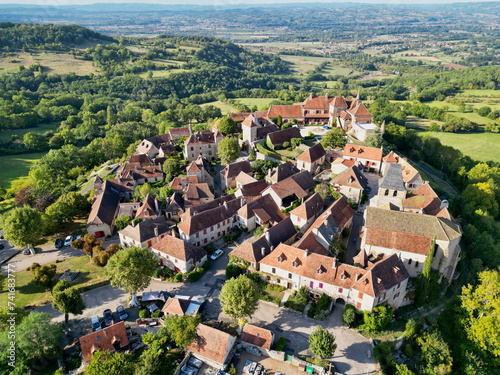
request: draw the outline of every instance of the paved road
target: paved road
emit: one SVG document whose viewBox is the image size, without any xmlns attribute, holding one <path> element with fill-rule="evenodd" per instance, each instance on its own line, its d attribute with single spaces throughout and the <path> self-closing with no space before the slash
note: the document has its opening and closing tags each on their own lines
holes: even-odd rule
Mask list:
<svg viewBox="0 0 500 375">
<path fill-rule="evenodd" d="M 53 244 L 50 244 L 35 248 L 37 252 L 35 255 L 25 255 L 20 252 L 8 261 L 7 263 L 11 265 L 17 270 L 23 270 L 35 263 L 44 264 L 54 262 L 58 259 L 64 259 L 84 255 L 86 253 L 71 247 L 64 247 L 56 249 Z M 119 242 L 118 235 L 106 240 L 103 246 L 105 248 L 111 244 L 118 244 Z M 6 263 L 1 265 L 1 269 L 2 273 L 6 273 L 7 264 Z"/>
<path fill-rule="evenodd" d="M 350 235 L 347 246 L 345 263 L 352 264 L 353 258 L 358 254 L 361 245 L 360 230 L 364 220 L 363 215 L 359 213 L 355 213 L 353 217 L 353 223 L 351 229 Z"/>
</svg>

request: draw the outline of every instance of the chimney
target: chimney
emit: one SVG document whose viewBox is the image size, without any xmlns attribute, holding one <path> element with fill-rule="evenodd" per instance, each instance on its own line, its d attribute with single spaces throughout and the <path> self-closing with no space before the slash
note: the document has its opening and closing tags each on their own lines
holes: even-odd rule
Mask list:
<svg viewBox="0 0 500 375">
<path fill-rule="evenodd" d="M 266 230 L 265 233 L 265 238 L 268 244 L 270 245 L 270 234 L 268 230 Z"/>
<path fill-rule="evenodd" d="M 227 211 L 228 210 L 228 206 L 226 201 L 224 201 L 223 205 L 225 210 Z"/>
<path fill-rule="evenodd" d="M 181 178 L 181 185 L 182 189 L 185 189 L 186 185 L 186 179 L 182 177 Z"/>
<path fill-rule="evenodd" d="M 261 253 L 262 257 L 265 257 L 266 253 L 265 255 L 266 251 L 265 247 L 261 247 Z"/>
<path fill-rule="evenodd" d="M 312 99 L 313 98 L 313 94 L 312 91 L 309 95 L 309 99 Z"/>
<path fill-rule="evenodd" d="M 157 213 L 160 211 L 159 207 L 159 203 L 158 199 L 155 198 L 154 200 L 155 204 L 155 208 Z"/>
<path fill-rule="evenodd" d="M 305 252 L 305 256 L 306 258 L 309 254 L 309 251 L 306 247 Z"/>
<path fill-rule="evenodd" d="M 192 130 L 192 125 L 190 124 L 188 125 L 189 131 L 189 133 L 192 134 L 193 133 Z"/>
<path fill-rule="evenodd" d="M 171 232 L 171 236 L 175 238 L 177 238 L 177 235 L 174 229 L 172 228 Z"/>
<path fill-rule="evenodd" d="M 448 208 L 449 204 L 448 200 L 442 200 L 440 204 L 440 209 L 447 208 Z"/>
<path fill-rule="evenodd" d="M 335 257 L 334 256 L 332 264 L 332 268 L 335 269 L 337 268 L 337 258 Z"/>
<path fill-rule="evenodd" d="M 328 93 L 326 93 L 325 96 L 325 100 L 328 101 Z"/>
<path fill-rule="evenodd" d="M 154 235 L 155 237 L 159 237 L 158 227 L 156 226 L 154 229 Z"/>
<path fill-rule="evenodd" d="M 118 183 L 121 183 L 121 177 L 118 177 Z"/>
<path fill-rule="evenodd" d="M 134 227 L 136 226 L 135 220 L 132 220 L 131 224 L 133 228 Z"/>
</svg>

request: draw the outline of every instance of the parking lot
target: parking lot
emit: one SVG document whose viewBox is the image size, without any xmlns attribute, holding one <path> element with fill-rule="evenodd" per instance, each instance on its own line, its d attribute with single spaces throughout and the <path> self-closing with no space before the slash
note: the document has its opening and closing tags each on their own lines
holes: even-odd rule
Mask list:
<svg viewBox="0 0 500 375">
<path fill-rule="evenodd" d="M 237 374 L 244 374 L 243 369 L 247 360 L 251 360 L 260 364 L 267 370 L 267 375 L 274 375 L 278 370 L 283 375 L 302 375 L 305 373 L 299 370 L 299 368 L 288 363 L 279 361 L 271 358 L 262 356 L 258 357 L 247 352 L 243 351 L 240 356 L 240 359 L 236 367 L 237 371 Z"/>
</svg>

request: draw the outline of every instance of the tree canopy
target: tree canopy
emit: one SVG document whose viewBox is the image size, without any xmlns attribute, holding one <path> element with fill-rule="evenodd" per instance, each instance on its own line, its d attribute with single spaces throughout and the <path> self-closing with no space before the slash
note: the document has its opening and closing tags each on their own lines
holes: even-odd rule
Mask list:
<svg viewBox="0 0 500 375">
<path fill-rule="evenodd" d="M 66 280 L 60 280 L 56 285 L 53 290 L 53 297 L 52 306 L 57 310 L 65 314 L 65 323 L 68 324 L 68 314 L 70 313 L 76 315 L 82 314 L 86 306 L 82 298 L 78 286 L 71 286 Z"/>
<path fill-rule="evenodd" d="M 222 133 L 222 135 L 226 136 L 230 134 L 234 134 L 236 130 L 236 126 L 234 121 L 231 117 L 227 116 L 225 116 L 220 119 L 217 125 L 217 129 Z"/>
<path fill-rule="evenodd" d="M 221 140 L 218 145 L 218 155 L 221 160 L 222 164 L 226 165 L 237 159 L 239 157 L 240 149 L 237 138 L 232 137 L 228 136 Z"/>
<path fill-rule="evenodd" d="M 110 277 L 111 285 L 122 288 L 130 294 L 134 294 L 141 290 L 145 289 L 149 285 L 154 272 L 157 267 L 157 261 L 153 253 L 146 248 L 135 247 L 131 247 L 119 252 L 109 259 L 107 266 L 107 273 Z"/>
<path fill-rule="evenodd" d="M 185 349 L 188 345 L 192 343 L 197 336 L 196 332 L 196 328 L 200 322 L 200 316 L 187 316 L 171 315 L 173 314 L 166 316 L 165 322 L 165 326 L 167 330 L 169 336 L 174 343 L 179 347 Z"/>
<path fill-rule="evenodd" d="M 43 226 L 42 215 L 38 211 L 27 206 L 22 207 L 17 207 L 11 210 L 5 217 L 3 221 L 3 228 L 5 239 L 15 245 L 24 246 L 36 244 L 41 238 L 43 231 Z"/>
<path fill-rule="evenodd" d="M 233 318 L 238 320 L 240 325 L 242 325 L 244 319 L 253 315 L 253 313 L 257 310 L 260 293 L 259 286 L 245 275 L 241 275 L 237 278 L 233 278 L 226 281 L 221 290 L 220 297 L 221 305 L 223 312 Z"/>
<path fill-rule="evenodd" d="M 336 127 L 326 132 L 326 133 L 321 140 L 321 144 L 325 149 L 330 148 L 336 148 L 334 149 L 342 148 L 342 150 L 347 142 L 346 139 L 346 133 L 341 127 Z"/>
<path fill-rule="evenodd" d="M 331 358 L 336 350 L 337 346 L 334 335 L 321 327 L 322 326 L 318 326 L 309 336 L 309 343 L 311 351 L 317 356 L 322 359 L 327 358 Z"/>
</svg>

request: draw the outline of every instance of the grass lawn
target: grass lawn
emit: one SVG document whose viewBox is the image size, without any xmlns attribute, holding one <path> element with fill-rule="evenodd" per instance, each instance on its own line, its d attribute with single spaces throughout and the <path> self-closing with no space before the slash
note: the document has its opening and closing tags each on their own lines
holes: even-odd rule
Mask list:
<svg viewBox="0 0 500 375">
<path fill-rule="evenodd" d="M 104 282 L 108 279 L 105 273 L 106 268 L 95 266 L 89 262 L 89 257 L 85 255 L 77 257 L 69 258 L 57 264 L 58 277 L 67 269 L 74 271 L 79 271 L 80 273 L 72 283 L 74 285 L 79 285 L 83 290 L 87 290 Z M 28 305 L 39 306 L 51 302 L 51 294 L 42 287 L 34 285 L 30 282 L 32 277 L 31 271 L 21 270 L 14 273 L 16 280 L 16 289 L 15 302 L 17 306 L 22 307 Z M 8 293 L 4 291 L 0 295 L 0 305 L 7 306 L 7 301 Z"/>
<path fill-rule="evenodd" d="M 212 102 L 201 104 L 201 107 L 203 107 L 207 105 L 212 105 L 221 109 L 222 114 L 234 113 L 239 112 L 237 109 L 227 104 L 220 101 L 214 101 L 216 102 Z"/>
<path fill-rule="evenodd" d="M 24 65 L 26 69 L 33 64 L 40 64 L 44 67 L 43 73 L 52 73 L 65 74 L 73 72 L 78 75 L 87 75 L 91 73 L 97 74 L 100 70 L 92 65 L 92 61 L 87 61 L 73 58 L 70 54 L 66 53 L 36 52 L 29 53 L 25 52 L 19 52 L 14 56 L 0 57 L 0 73 L 9 73 L 18 72 L 18 65 Z"/>
<path fill-rule="evenodd" d="M 238 98 L 234 100 L 238 102 L 238 103 L 246 105 L 249 107 L 256 105 L 259 109 L 264 106 L 268 107 L 272 101 L 277 100 L 277 98 Z"/>
<path fill-rule="evenodd" d="M 40 124 L 38 127 L 25 129 L 19 129 L 4 131 L 0 131 L 0 141 L 3 142 L 11 141 L 13 135 L 18 135 L 22 139 L 24 135 L 29 132 L 43 133 L 49 130 L 55 131 L 60 124 L 59 122 L 48 123 Z"/>
<path fill-rule="evenodd" d="M 0 215 L 8 211 L 14 207 L 14 198 L 10 198 L 12 199 L 5 200 L 0 202 Z"/>
<path fill-rule="evenodd" d="M 412 116 L 407 116 L 406 121 L 406 127 L 411 128 L 421 129 L 425 129 L 429 127 L 431 123 L 442 124 L 443 122 L 432 120 L 424 119 Z"/>
<path fill-rule="evenodd" d="M 472 112 L 465 112 L 467 113 L 458 112 L 458 106 L 447 102 L 436 101 L 424 103 L 432 107 L 442 108 L 446 106 L 448 107 L 447 113 L 449 113 L 455 116 L 464 118 L 481 125 L 484 125 L 495 121 L 484 117 L 483 117 L 476 113 Z M 466 105 L 470 105 L 475 108 L 480 108 L 484 106 L 489 106 L 493 110 L 500 109 L 500 104 L 475 103 L 466 103 Z"/>
<path fill-rule="evenodd" d="M 424 132 L 433 137 L 439 138 L 443 144 L 454 147 L 459 150 L 465 155 L 467 155 L 476 160 L 481 161 L 487 161 L 492 160 L 500 163 L 500 134 L 490 133 L 458 133 L 436 132 Z"/>
<path fill-rule="evenodd" d="M 461 90 L 460 93 L 463 96 L 478 97 L 482 97 L 482 98 L 486 97 L 491 98 L 489 97 L 496 98 L 500 98 L 500 90 L 486 89 L 482 89 L 484 90 Z"/>
<path fill-rule="evenodd" d="M 5 188 L 10 187 L 10 183 L 14 180 L 21 177 L 27 177 L 30 169 L 33 163 L 40 159 L 47 152 L 41 152 L 39 153 L 34 153 L 14 155 L 10 155 L 0 156 L 0 164 L 2 167 L 0 170 L 0 185 Z"/>
</svg>

